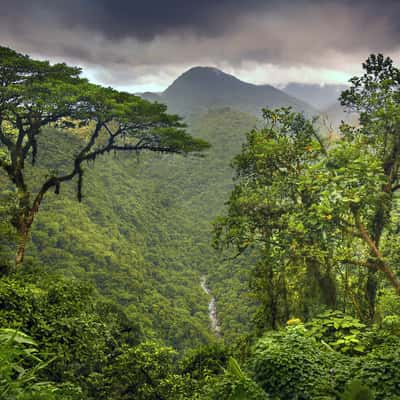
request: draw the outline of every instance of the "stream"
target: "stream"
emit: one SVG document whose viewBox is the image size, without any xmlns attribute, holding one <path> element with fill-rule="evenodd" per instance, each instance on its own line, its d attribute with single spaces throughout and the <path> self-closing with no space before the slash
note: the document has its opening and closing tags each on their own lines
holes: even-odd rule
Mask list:
<svg viewBox="0 0 400 400">
<path fill-rule="evenodd" d="M 207 277 L 203 276 L 201 278 L 200 284 L 202 288 L 207 295 L 211 296 L 211 300 L 208 307 L 209 311 L 209 317 L 211 321 L 211 328 L 214 333 L 216 336 L 220 336 L 220 332 L 221 330 L 217 316 L 216 300 L 214 296 L 212 296 L 211 292 L 207 285 L 206 278 Z"/>
</svg>

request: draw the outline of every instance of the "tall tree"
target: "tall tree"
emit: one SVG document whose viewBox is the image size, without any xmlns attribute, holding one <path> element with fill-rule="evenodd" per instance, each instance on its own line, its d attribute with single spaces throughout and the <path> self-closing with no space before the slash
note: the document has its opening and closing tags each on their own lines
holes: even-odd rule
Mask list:
<svg viewBox="0 0 400 400">
<path fill-rule="evenodd" d="M 363 65 L 365 73 L 360 77 L 355 77 L 350 80 L 352 85 L 349 89 L 343 92 L 340 99 L 343 106 L 360 115 L 360 126 L 356 129 L 343 125 L 342 131 L 352 143 L 361 137 L 368 146 L 370 152 L 374 153 L 382 165 L 383 177 L 378 197 L 371 215 L 363 222 L 359 217 L 359 207 L 353 207 L 353 212 L 356 222 L 358 233 L 368 245 L 371 255 L 369 272 L 366 288 L 366 297 L 369 303 L 369 309 L 370 317 L 373 318 L 377 288 L 377 279 L 376 274 L 379 270 L 383 271 L 396 289 L 396 291 L 400 296 L 400 284 L 397 275 L 387 263 L 381 249 L 381 240 L 385 233 L 389 236 L 392 221 L 391 215 L 397 205 L 397 192 L 400 188 L 400 70 L 394 66 L 391 59 L 379 54 L 370 56 Z"/>
<path fill-rule="evenodd" d="M 80 69 L 61 64 L 50 65 L 47 61 L 37 61 L 4 47 L 0 47 L 0 166 L 16 189 L 18 201 L 17 212 L 13 219 L 13 224 L 17 230 L 19 241 L 16 257 L 16 266 L 23 261 L 27 241 L 30 230 L 45 195 L 51 190 L 58 194 L 63 183 L 77 178 L 77 199 L 82 200 L 82 186 L 85 163 L 111 151 L 132 151 L 136 153 L 147 151 L 184 154 L 201 151 L 209 147 L 206 142 L 191 137 L 185 130 L 185 126 L 177 116 L 167 114 L 165 105 L 150 103 L 137 96 L 92 84 L 80 77 Z M 87 133 L 80 149 L 70 161 L 70 172 L 59 175 L 51 171 L 37 189 L 29 188 L 26 179 L 27 170 L 34 169 L 39 149 L 39 140 L 44 128 L 50 126 L 64 128 L 74 128 L 78 126 L 86 126 Z"/>
<path fill-rule="evenodd" d="M 253 286 L 261 303 L 261 311 L 258 322 L 261 327 L 276 327 L 293 313 L 307 314 L 306 310 L 296 309 L 295 299 L 309 297 L 307 293 L 312 284 L 320 284 L 320 294 L 329 306 L 333 307 L 335 301 L 334 288 L 331 277 L 330 248 L 328 239 L 324 240 L 314 226 L 315 221 L 305 218 L 306 210 L 312 201 L 308 193 L 299 189 L 298 182 L 310 166 L 314 165 L 326 151 L 312 123 L 303 116 L 288 109 L 264 110 L 265 125 L 264 129 L 249 131 L 243 150 L 233 161 L 237 172 L 235 187 L 230 197 L 227 216 L 219 219 L 216 223 L 217 242 L 220 246 L 233 245 L 240 253 L 251 247 L 255 250 L 259 260 L 256 267 Z M 309 303 L 304 301 L 301 307 L 307 308 Z"/>
<path fill-rule="evenodd" d="M 342 104 L 361 115 L 358 127 L 342 124 L 342 135 L 333 143 L 325 147 L 311 121 L 288 109 L 264 110 L 266 125 L 264 129 L 250 132 L 242 151 L 234 160 L 237 173 L 237 181 L 229 202 L 228 214 L 216 223 L 218 244 L 233 245 L 241 251 L 250 246 L 260 248 L 260 260 L 256 276 L 256 287 L 265 309 L 263 313 L 268 325 L 276 326 L 276 321 L 287 316 L 287 309 L 278 306 L 282 301 L 291 314 L 307 317 L 315 306 L 321 304 L 334 309 L 340 304 L 345 308 L 349 289 L 357 292 L 358 300 L 352 302 L 359 316 L 370 321 L 374 319 L 375 298 L 379 281 L 392 286 L 396 293 L 400 295 L 400 269 L 398 265 L 399 199 L 397 192 L 400 188 L 400 73 L 389 58 L 373 55 L 363 64 L 365 75 L 351 79 L 352 86 L 341 95 Z M 365 285 L 364 300 L 359 295 L 359 283 Z"/>
</svg>

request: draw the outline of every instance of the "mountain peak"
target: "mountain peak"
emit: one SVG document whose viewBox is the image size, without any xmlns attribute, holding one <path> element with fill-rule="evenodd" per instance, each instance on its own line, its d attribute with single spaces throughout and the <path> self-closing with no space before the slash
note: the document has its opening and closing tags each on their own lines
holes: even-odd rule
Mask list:
<svg viewBox="0 0 400 400">
<path fill-rule="evenodd" d="M 232 83 L 234 82 L 236 83 L 241 82 L 237 78 L 222 71 L 216 68 L 207 66 L 196 66 L 191 68 L 178 77 L 167 90 L 167 91 L 177 86 L 189 84 L 192 85 L 218 85 L 223 84 L 228 82 Z"/>
<path fill-rule="evenodd" d="M 161 95 L 161 101 L 165 102 L 171 111 L 183 115 L 211 108 L 228 106 L 232 108 L 247 112 L 250 112 L 259 116 L 263 107 L 292 106 L 294 109 L 302 111 L 312 111 L 308 105 L 269 85 L 257 85 L 245 82 L 235 77 L 216 68 L 207 66 L 196 66 L 191 68 L 178 77 Z"/>
<path fill-rule="evenodd" d="M 194 66 L 182 74 L 182 76 L 186 75 L 203 74 L 211 74 L 218 75 L 225 74 L 225 73 L 217 68 L 208 66 Z"/>
</svg>

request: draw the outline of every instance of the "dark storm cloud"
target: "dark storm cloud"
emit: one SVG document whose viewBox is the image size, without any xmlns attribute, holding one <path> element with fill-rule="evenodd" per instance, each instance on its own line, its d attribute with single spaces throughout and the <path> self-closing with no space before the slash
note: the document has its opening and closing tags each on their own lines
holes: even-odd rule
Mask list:
<svg viewBox="0 0 400 400">
<path fill-rule="evenodd" d="M 128 76 L 134 73 L 140 75 L 166 67 L 177 68 L 202 63 L 242 68 L 243 63 L 270 64 L 286 68 L 296 66 L 342 70 L 356 60 L 360 62 L 368 53 L 380 51 L 390 54 L 398 54 L 400 30 L 400 2 L 396 0 L 340 0 L 336 1 L 318 0 L 168 0 L 0 0 L 0 42 L 23 52 L 56 60 L 64 60 L 95 69 L 102 76 L 107 76 L 110 83 L 125 82 Z"/>
<path fill-rule="evenodd" d="M 59 0 L 13 0 L 2 0 L 2 5 L 5 11 L 2 15 L 15 21 L 26 21 L 27 15 L 35 23 L 49 23 L 53 21 L 71 28 L 83 28 L 90 31 L 98 32 L 111 39 L 119 39 L 129 37 L 133 37 L 143 40 L 152 39 L 155 35 L 188 30 L 200 35 L 217 35 L 228 29 L 233 29 L 236 19 L 246 12 L 258 10 L 267 10 L 276 1 L 254 0 L 202 0 L 196 1 L 174 0 L 139 0 L 71 0 L 67 1 Z"/>
<path fill-rule="evenodd" d="M 338 5 L 365 12 L 373 19 L 386 16 L 394 32 L 399 32 L 400 27 L 399 20 L 400 15 L 398 1 L 390 0 L 377 1 L 373 0 L 340 1 L 312 0 L 281 1 L 275 0 L 164 0 L 36 0 L 2 0 L 1 19 L 10 18 L 15 22 L 14 28 L 18 29 L 17 25 L 31 22 L 32 28 L 38 24 L 57 24 L 72 29 L 76 28 L 99 33 L 112 40 L 127 38 L 137 38 L 141 40 L 150 40 L 156 35 L 189 31 L 201 36 L 215 36 L 227 31 L 233 31 L 238 20 L 244 15 L 251 13 L 262 13 L 275 12 L 284 9 L 294 9 L 300 12 L 304 7 L 315 5 L 321 6 Z"/>
</svg>

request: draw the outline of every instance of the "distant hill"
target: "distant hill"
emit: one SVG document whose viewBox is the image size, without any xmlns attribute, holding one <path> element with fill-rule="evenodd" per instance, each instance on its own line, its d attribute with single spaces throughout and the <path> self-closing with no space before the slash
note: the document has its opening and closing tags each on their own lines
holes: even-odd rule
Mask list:
<svg viewBox="0 0 400 400">
<path fill-rule="evenodd" d="M 291 83 L 282 89 L 282 90 L 291 95 L 306 101 L 318 110 L 321 117 L 322 126 L 330 126 L 336 130 L 338 128 L 342 121 L 356 126 L 358 122 L 358 114 L 346 112 L 344 107 L 340 105 L 339 98 L 342 91 L 347 89 L 348 85 L 325 85 L 309 84 Z"/>
<path fill-rule="evenodd" d="M 155 102 L 156 101 L 160 102 L 161 96 L 162 95 L 161 93 L 147 92 L 146 92 L 138 94 L 143 98 L 144 98 L 149 101 Z"/>
<path fill-rule="evenodd" d="M 357 125 L 358 121 L 358 114 L 353 112 L 346 112 L 344 107 L 338 102 L 328 107 L 322 111 L 322 116 L 328 119 L 328 120 L 334 127 L 338 127 L 341 123 L 343 121 L 352 125 Z"/>
<path fill-rule="evenodd" d="M 286 93 L 291 96 L 295 97 L 301 100 L 306 102 L 315 108 L 321 111 L 325 110 L 330 107 L 334 105 L 339 105 L 338 99 L 342 91 L 346 89 L 348 85 L 338 85 L 330 84 L 326 85 L 294 83 L 290 83 L 282 89 Z"/>
<path fill-rule="evenodd" d="M 314 115 L 318 112 L 304 101 L 297 99 L 270 85 L 256 85 L 244 82 L 233 76 L 215 68 L 207 67 L 195 67 L 190 69 L 177 78 L 164 92 L 158 95 L 153 93 L 145 93 L 141 95 L 148 100 L 163 102 L 168 105 L 170 111 L 176 113 L 186 116 L 213 108 L 227 106 L 244 112 L 248 112 L 254 115 L 260 115 L 261 109 L 267 107 L 292 106 L 295 110 L 304 112 L 309 115 Z"/>
</svg>

